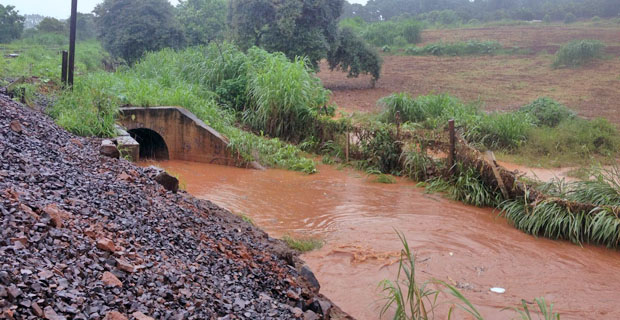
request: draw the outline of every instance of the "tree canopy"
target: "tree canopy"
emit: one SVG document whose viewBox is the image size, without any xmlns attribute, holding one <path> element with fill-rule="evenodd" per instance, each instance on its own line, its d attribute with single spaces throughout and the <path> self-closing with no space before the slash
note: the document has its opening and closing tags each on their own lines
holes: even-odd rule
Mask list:
<svg viewBox="0 0 620 320">
<path fill-rule="evenodd" d="M 361 73 L 368 73 L 373 75 L 373 84 L 379 77 L 381 63 L 373 49 L 365 45 L 362 40 L 356 37 L 351 39 L 344 39 L 338 27 L 338 22 L 343 6 L 343 0 L 230 0 L 229 5 L 229 28 L 233 38 L 243 50 L 253 46 L 259 46 L 271 52 L 282 52 L 290 59 L 305 56 L 316 70 L 321 59 L 327 58 L 332 69 L 336 68 L 348 72 L 350 76 L 357 76 Z M 347 30 L 344 35 L 352 35 Z"/>
<path fill-rule="evenodd" d="M 0 43 L 5 43 L 20 38 L 24 28 L 24 22 L 25 18 L 23 16 L 19 15 L 14 6 L 9 6 L 11 5 L 4 6 L 0 4 Z"/>
<path fill-rule="evenodd" d="M 39 23 L 36 27 L 37 30 L 43 32 L 62 34 L 68 29 L 66 29 L 66 24 L 59 20 L 54 18 L 48 17 L 47 17 L 40 21 Z"/>
<path fill-rule="evenodd" d="M 174 7 L 166 0 L 106 0 L 94 9 L 96 23 L 99 37 L 105 49 L 115 56 L 123 58 L 130 64 L 136 62 L 146 51 L 156 51 L 166 47 L 180 47 L 184 42 L 183 32 L 174 14 Z"/>
<path fill-rule="evenodd" d="M 320 59 L 324 58 L 337 42 L 338 36 L 337 20 L 341 13 L 343 0 L 290 0 L 286 1 L 272 0 L 230 0 L 229 23 L 234 38 L 239 45 L 245 49 L 255 45 L 270 51 L 281 51 L 292 60 L 297 56 L 306 56 L 316 68 Z"/>
<path fill-rule="evenodd" d="M 181 0 L 177 7 L 177 15 L 185 34 L 185 36 L 189 45 L 206 44 L 214 40 L 220 40 L 224 38 L 226 28 L 227 0 Z"/>
</svg>

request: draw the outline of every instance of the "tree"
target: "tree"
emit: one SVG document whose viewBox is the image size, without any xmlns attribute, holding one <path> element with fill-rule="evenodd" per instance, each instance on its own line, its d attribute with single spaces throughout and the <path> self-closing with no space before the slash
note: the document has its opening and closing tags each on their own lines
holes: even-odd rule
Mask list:
<svg viewBox="0 0 620 320">
<path fill-rule="evenodd" d="M 166 47 L 178 48 L 184 44 L 184 36 L 174 14 L 174 7 L 166 0 L 106 0 L 94 9 L 96 23 L 98 31 L 98 36 L 106 50 L 116 57 L 121 57 L 131 64 L 137 61 L 146 51 L 156 51 Z"/>
<path fill-rule="evenodd" d="M 86 14 L 78 12 L 76 22 L 76 33 L 77 39 L 81 41 L 91 39 L 96 37 L 95 15 L 91 14 Z M 66 28 L 69 29 L 70 20 L 67 20 L 67 24 Z"/>
<path fill-rule="evenodd" d="M 229 25 L 233 37 L 243 50 L 255 45 L 262 47 L 268 51 L 278 51 L 282 52 L 291 59 L 297 56 L 306 56 L 316 69 L 321 58 L 325 58 L 333 45 L 337 43 L 338 35 L 337 20 L 342 10 L 343 0 L 231 0 L 229 11 Z"/>
<path fill-rule="evenodd" d="M 19 15 L 14 6 L 9 6 L 11 5 L 4 6 L 0 4 L 0 43 L 6 43 L 11 41 L 15 39 L 19 39 L 23 31 L 25 18 Z"/>
<path fill-rule="evenodd" d="M 181 0 L 177 7 L 177 16 L 182 26 L 187 40 L 190 45 L 206 44 L 214 40 L 221 40 L 224 36 L 226 28 L 226 22 L 227 4 L 226 0 Z"/>
<path fill-rule="evenodd" d="M 66 32 L 66 24 L 57 19 L 49 17 L 45 17 L 37 26 L 37 30 L 41 32 L 53 33 L 62 34 Z"/>
<path fill-rule="evenodd" d="M 372 76 L 372 86 L 379 79 L 381 66 L 381 60 L 377 52 L 369 47 L 351 28 L 344 28 L 340 31 L 339 38 L 339 44 L 336 49 L 331 52 L 328 57 L 329 66 L 331 70 L 338 69 L 348 73 L 348 77 L 358 77 L 360 73 L 369 74 Z"/>
</svg>

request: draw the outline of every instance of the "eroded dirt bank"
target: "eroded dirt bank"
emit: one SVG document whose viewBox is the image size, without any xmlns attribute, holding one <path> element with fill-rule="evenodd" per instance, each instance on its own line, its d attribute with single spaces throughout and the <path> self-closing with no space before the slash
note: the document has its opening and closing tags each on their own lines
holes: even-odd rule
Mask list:
<svg viewBox="0 0 620 320">
<path fill-rule="evenodd" d="M 329 166 L 321 166 L 318 174 L 308 175 L 282 170 L 257 171 L 171 160 L 160 165 L 179 176 L 189 192 L 199 197 L 211 200 L 236 212 L 248 215 L 261 227 L 276 236 L 286 234 L 320 237 L 326 241 L 323 248 L 303 255 L 321 283 L 321 291 L 347 312 L 359 319 L 376 320 L 383 303 L 378 285 L 382 279 L 395 279 L 398 256 L 401 246 L 394 229 L 404 232 L 418 259 L 417 272 L 420 279 L 438 278 L 456 286 L 478 307 L 486 319 L 512 319 L 517 315 L 502 308 L 519 305 L 523 298 L 531 303 L 535 297 L 544 297 L 552 303 L 563 319 L 620 319 L 618 288 L 620 281 L 620 254 L 616 251 L 587 245 L 582 247 L 566 242 L 533 237 L 512 227 L 492 209 L 483 209 L 448 200 L 437 194 L 427 194 L 412 182 L 399 179 L 397 184 L 373 183 L 361 173 L 347 169 L 339 171 Z M 492 286 L 506 288 L 506 294 L 496 294 L 489 291 Z M 455 319 L 468 319 L 462 312 Z M 450 301 L 449 296 L 442 296 L 439 300 Z"/>
<path fill-rule="evenodd" d="M 126 161 L 100 157 L 96 141 L 76 137 L 57 127 L 48 117 L 17 104 L 0 95 L 0 318 L 27 319 L 42 317 L 49 319 L 255 319 L 330 318 L 337 319 L 346 317 L 300 275 L 301 261 L 280 242 L 210 202 L 197 199 L 183 192 L 171 194 L 150 179 L 147 171 Z"/>
</svg>

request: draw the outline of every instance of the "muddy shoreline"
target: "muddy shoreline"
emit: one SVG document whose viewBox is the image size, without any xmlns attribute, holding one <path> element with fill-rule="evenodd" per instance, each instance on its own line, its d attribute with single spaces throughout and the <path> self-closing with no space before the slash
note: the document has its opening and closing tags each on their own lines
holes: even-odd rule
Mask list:
<svg viewBox="0 0 620 320">
<path fill-rule="evenodd" d="M 276 239 L 209 201 L 197 199 L 183 191 L 176 194 L 168 192 L 150 178 L 148 171 L 122 159 L 113 159 L 100 156 L 97 147 L 100 140 L 77 137 L 56 126 L 49 117 L 0 95 L 0 244 L 0 318 L 21 319 L 44 317 L 51 319 L 240 319 L 345 319 L 350 318 L 319 292 L 298 254 Z"/>
</svg>

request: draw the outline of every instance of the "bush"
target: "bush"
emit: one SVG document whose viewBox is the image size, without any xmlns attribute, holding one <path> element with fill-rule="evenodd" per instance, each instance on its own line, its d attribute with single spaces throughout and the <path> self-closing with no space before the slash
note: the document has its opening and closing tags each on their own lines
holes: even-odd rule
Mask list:
<svg viewBox="0 0 620 320">
<path fill-rule="evenodd" d="M 554 100 L 549 98 L 543 97 L 544 98 L 539 98 L 531 103 L 519 109 L 520 112 L 530 115 L 534 121 L 535 125 L 539 126 L 556 127 L 562 122 L 570 118 L 574 118 L 576 116 L 575 112 L 569 109 L 565 106 Z"/>
<path fill-rule="evenodd" d="M 602 19 L 598 16 L 595 16 L 591 18 L 591 21 L 594 22 L 600 22 L 601 20 Z"/>
<path fill-rule="evenodd" d="M 580 66 L 601 57 L 604 45 L 600 40 L 576 40 L 564 45 L 558 50 L 552 66 L 555 68 L 566 66 L 567 67 L 573 67 Z"/>
<path fill-rule="evenodd" d="M 543 22 L 546 23 L 551 23 L 551 16 L 549 14 L 545 14 L 545 16 L 543 18 Z"/>
<path fill-rule="evenodd" d="M 565 15 L 564 22 L 566 24 L 570 24 L 576 22 L 576 17 L 572 12 L 571 14 L 570 12 Z"/>
</svg>

